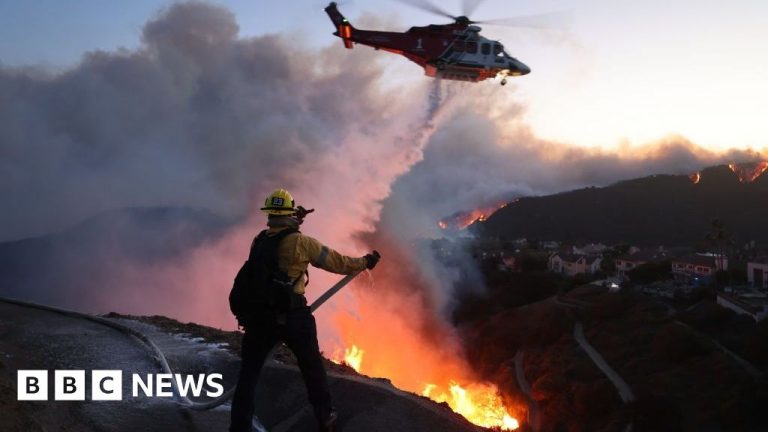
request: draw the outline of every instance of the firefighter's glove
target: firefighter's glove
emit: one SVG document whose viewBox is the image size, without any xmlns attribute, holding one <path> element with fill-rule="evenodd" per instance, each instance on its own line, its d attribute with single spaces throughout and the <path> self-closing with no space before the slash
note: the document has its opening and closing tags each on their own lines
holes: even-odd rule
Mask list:
<svg viewBox="0 0 768 432">
<path fill-rule="evenodd" d="M 373 269 L 377 264 L 381 257 L 381 256 L 378 251 L 375 251 L 375 250 L 365 256 L 366 262 L 366 268 L 369 269 Z"/>
<path fill-rule="evenodd" d="M 298 206 L 296 209 L 296 217 L 299 221 L 300 225 L 301 224 L 306 216 L 311 213 L 315 211 L 314 209 L 306 209 L 302 206 Z"/>
</svg>

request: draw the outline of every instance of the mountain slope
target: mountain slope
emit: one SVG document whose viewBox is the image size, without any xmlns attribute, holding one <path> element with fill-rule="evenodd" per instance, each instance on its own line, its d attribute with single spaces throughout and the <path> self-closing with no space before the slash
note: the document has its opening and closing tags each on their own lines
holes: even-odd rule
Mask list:
<svg viewBox="0 0 768 432">
<path fill-rule="evenodd" d="M 755 240 L 761 243 L 768 243 L 768 231 L 764 228 L 768 217 L 768 175 L 764 175 L 751 182 L 741 182 L 735 173 L 726 166 L 717 166 L 703 170 L 698 184 L 685 175 L 660 175 L 621 182 L 604 188 L 587 188 L 549 196 L 524 198 L 501 209 L 473 228 L 485 235 L 509 238 L 523 238 L 572 242 L 589 241 L 612 243 L 624 242 L 641 245 L 692 245 L 700 242 L 708 231 L 714 217 L 725 221 L 726 228 L 739 241 Z"/>
</svg>

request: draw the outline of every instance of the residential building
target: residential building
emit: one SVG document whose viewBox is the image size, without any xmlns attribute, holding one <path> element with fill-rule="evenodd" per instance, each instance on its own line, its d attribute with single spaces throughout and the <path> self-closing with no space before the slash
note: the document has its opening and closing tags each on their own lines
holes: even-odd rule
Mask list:
<svg viewBox="0 0 768 432">
<path fill-rule="evenodd" d="M 542 249 L 549 250 L 555 250 L 559 248 L 560 246 L 560 242 L 554 241 L 542 241 L 540 245 Z"/>
<path fill-rule="evenodd" d="M 697 285 L 709 282 L 714 276 L 717 271 L 728 270 L 728 261 L 727 256 L 711 254 L 694 254 L 672 259 L 672 271 L 675 280 L 679 282 Z"/>
<path fill-rule="evenodd" d="M 764 258 L 761 258 L 747 264 L 747 271 L 748 281 L 751 286 L 758 289 L 768 289 L 768 257 Z"/>
<path fill-rule="evenodd" d="M 594 274 L 600 269 L 600 265 L 602 261 L 602 257 L 596 256 L 578 255 L 567 253 L 553 253 L 549 258 L 548 267 L 550 271 L 572 277 L 578 274 Z"/>
<path fill-rule="evenodd" d="M 581 247 L 573 246 L 571 251 L 575 254 L 580 255 L 598 255 L 603 253 L 608 247 L 601 243 L 596 244 L 591 243 Z"/>
<path fill-rule="evenodd" d="M 652 262 L 659 262 L 669 260 L 667 253 L 663 251 L 638 251 L 631 254 L 624 254 L 615 259 L 616 267 L 616 274 L 619 279 L 628 279 L 627 273 L 632 270 L 644 264 Z"/>
</svg>

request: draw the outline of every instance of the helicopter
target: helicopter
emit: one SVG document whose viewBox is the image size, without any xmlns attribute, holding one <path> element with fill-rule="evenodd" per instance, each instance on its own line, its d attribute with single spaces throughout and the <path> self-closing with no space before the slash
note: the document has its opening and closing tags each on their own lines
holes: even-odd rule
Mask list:
<svg viewBox="0 0 768 432">
<path fill-rule="evenodd" d="M 454 16 L 442 10 L 425 0 L 399 0 L 433 13 L 453 19 L 453 23 L 440 25 L 434 24 L 421 27 L 412 27 L 405 32 L 397 32 L 362 30 L 355 28 L 339 11 L 336 2 L 332 2 L 324 9 L 336 28 L 334 35 L 340 37 L 345 48 L 352 49 L 356 43 L 401 55 L 422 67 L 426 76 L 461 81 L 478 82 L 491 78 L 501 77 L 500 85 L 506 85 L 508 77 L 530 74 L 531 70 L 526 64 L 509 55 L 499 41 L 489 39 L 480 35 L 482 28 L 476 25 L 484 22 L 470 20 L 467 15 L 481 2 L 465 0 L 465 15 Z M 507 24 L 531 27 L 536 27 L 536 16 L 504 20 L 484 21 L 490 24 Z"/>
</svg>

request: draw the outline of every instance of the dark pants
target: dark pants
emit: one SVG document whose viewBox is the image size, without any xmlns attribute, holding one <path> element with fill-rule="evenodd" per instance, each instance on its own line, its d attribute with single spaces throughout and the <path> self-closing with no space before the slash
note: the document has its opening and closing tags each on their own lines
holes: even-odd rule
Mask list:
<svg viewBox="0 0 768 432">
<path fill-rule="evenodd" d="M 278 324 L 276 320 L 265 317 L 246 327 L 242 342 L 242 364 L 238 382 L 232 403 L 230 432 L 250 432 L 254 409 L 256 385 L 262 368 L 268 354 L 278 342 L 283 341 L 295 354 L 308 392 L 309 400 L 313 406 L 316 417 L 322 426 L 331 414 L 332 406 L 326 375 L 319 349 L 315 320 L 307 306 L 289 311 L 284 325 Z"/>
</svg>

